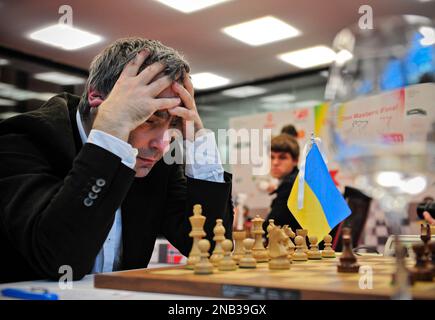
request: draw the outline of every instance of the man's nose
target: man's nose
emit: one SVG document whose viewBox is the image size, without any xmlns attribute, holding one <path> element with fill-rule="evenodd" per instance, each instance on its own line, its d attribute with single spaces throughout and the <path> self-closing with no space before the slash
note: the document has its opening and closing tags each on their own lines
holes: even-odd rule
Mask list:
<svg viewBox="0 0 435 320">
<path fill-rule="evenodd" d="M 169 144 L 170 141 L 167 135 L 163 134 L 159 134 L 159 135 L 152 139 L 150 143 L 150 147 L 155 150 L 161 153 L 163 153 L 167 151 Z"/>
</svg>

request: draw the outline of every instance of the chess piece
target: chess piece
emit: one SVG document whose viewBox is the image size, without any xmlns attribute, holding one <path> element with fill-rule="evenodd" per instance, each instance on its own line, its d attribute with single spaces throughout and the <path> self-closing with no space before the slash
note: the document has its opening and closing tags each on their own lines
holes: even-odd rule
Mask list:
<svg viewBox="0 0 435 320">
<path fill-rule="evenodd" d="M 424 259 L 428 262 L 429 262 L 431 258 L 430 254 L 431 255 L 429 247 L 429 242 L 431 239 L 431 232 L 430 225 L 428 224 L 421 224 L 421 233 L 420 237 L 421 239 L 424 244 L 424 255 L 425 255 Z"/>
<path fill-rule="evenodd" d="M 264 221 L 258 214 L 252 221 L 252 232 L 251 232 L 254 236 L 255 241 L 254 243 L 253 250 L 252 248 L 254 258 L 259 262 L 267 262 L 269 259 L 268 253 L 263 244 L 263 234 L 265 233 L 262 226 Z"/>
<path fill-rule="evenodd" d="M 433 275 L 434 278 L 435 276 L 435 242 L 432 241 L 429 246 L 431 253 L 431 260 Z"/>
<path fill-rule="evenodd" d="M 237 269 L 237 265 L 235 261 L 233 260 L 231 256 L 231 252 L 233 247 L 233 244 L 231 240 L 227 239 L 222 242 L 222 247 L 224 251 L 224 258 L 219 261 L 218 268 L 221 271 L 232 271 Z"/>
<path fill-rule="evenodd" d="M 283 226 L 286 227 L 287 232 L 286 230 L 286 232 L 288 236 L 292 239 L 294 239 L 296 235 L 291 228 L 292 227 L 290 227 L 287 225 Z"/>
<path fill-rule="evenodd" d="M 428 267 L 432 272 L 433 275 L 435 272 L 435 268 L 433 264 L 432 263 L 433 257 L 430 246 L 432 232 L 431 234 L 431 226 L 428 224 L 421 224 L 421 235 L 420 237 L 424 244 L 425 251 L 425 255 L 424 259 L 426 260 L 427 269 Z"/>
<path fill-rule="evenodd" d="M 394 286 L 394 293 L 392 298 L 395 300 L 409 300 L 412 298 L 409 286 L 413 284 L 413 278 L 409 272 L 406 266 L 406 259 L 407 250 L 402 244 L 398 236 L 395 236 L 395 246 L 396 270 L 392 277 L 392 283 Z"/>
<path fill-rule="evenodd" d="M 432 281 L 433 276 L 432 269 L 429 265 L 427 260 L 426 249 L 424 244 L 413 244 L 412 248 L 415 254 L 416 262 L 415 266 L 410 269 L 410 273 L 415 281 Z"/>
<path fill-rule="evenodd" d="M 224 221 L 221 219 L 217 219 L 216 221 L 216 225 L 213 230 L 214 234 L 215 235 L 213 239 L 215 242 L 215 247 L 212 254 L 210 258 L 210 262 L 216 267 L 221 259 L 223 258 L 223 254 L 224 252 L 221 246 L 222 241 L 226 240 L 225 239 L 225 228 L 222 223 Z"/>
<path fill-rule="evenodd" d="M 268 234 L 275 226 L 274 219 L 269 219 L 268 222 L 269 220 L 269 224 L 266 229 Z"/>
<path fill-rule="evenodd" d="M 244 193 L 238 193 L 236 196 L 236 203 L 234 219 L 235 221 L 234 230 L 238 231 L 242 231 L 244 230 L 245 220 L 245 203 L 248 197 L 248 195 Z"/>
<path fill-rule="evenodd" d="M 430 229 L 431 235 L 435 235 L 435 225 L 430 225 Z"/>
<path fill-rule="evenodd" d="M 296 248 L 292 258 L 293 258 L 293 261 L 301 262 L 303 261 L 307 261 L 308 259 L 308 257 L 304 250 L 304 243 L 305 241 L 303 237 L 298 235 L 298 236 L 295 237 L 295 244 Z"/>
<path fill-rule="evenodd" d="M 200 204 L 195 204 L 193 210 L 193 216 L 189 217 L 190 223 L 192 227 L 192 231 L 189 233 L 189 237 L 193 238 L 193 244 L 187 260 L 186 269 L 194 269 L 195 264 L 199 262 L 200 258 L 200 251 L 198 247 L 198 243 L 206 234 L 203 228 L 206 218 L 202 214 L 202 208 Z"/>
<path fill-rule="evenodd" d="M 246 237 L 246 232 L 244 231 L 233 231 L 233 238 L 235 243 L 234 250 L 232 258 L 238 263 L 240 259 L 244 256 L 244 249 L 243 242 Z"/>
<path fill-rule="evenodd" d="M 279 227 L 275 226 L 270 229 L 268 234 L 269 242 L 269 255 L 271 260 L 269 262 L 269 270 L 285 270 L 290 268 L 290 263 L 288 259 L 288 253 L 286 247 L 284 245 L 288 238 L 284 231 Z"/>
<path fill-rule="evenodd" d="M 296 231 L 296 235 L 303 237 L 303 249 L 306 254 L 308 251 L 307 240 L 308 230 L 304 229 L 297 229 Z"/>
<path fill-rule="evenodd" d="M 290 239 L 295 237 L 295 233 L 292 230 L 288 225 L 284 225 L 283 228 L 284 233 L 286 234 L 287 238 L 285 245 L 288 253 L 288 258 L 290 262 L 292 261 L 292 257 L 294 253 L 295 250 L 295 246 L 292 240 Z"/>
<path fill-rule="evenodd" d="M 353 254 L 352 247 L 351 228 L 343 228 L 342 234 L 343 250 L 341 257 L 340 255 L 339 263 L 337 266 L 337 271 L 341 273 L 359 273 L 359 266 L 357 262 L 356 256 Z"/>
<path fill-rule="evenodd" d="M 269 232 L 275 227 L 274 220 L 275 219 L 268 219 L 269 223 L 266 229 L 267 233 L 266 238 L 266 242 L 267 244 L 266 249 L 268 252 L 269 248 L 268 237 Z"/>
<path fill-rule="evenodd" d="M 248 238 L 243 240 L 244 250 L 244 255 L 239 261 L 239 267 L 242 268 L 256 268 L 257 262 L 255 258 L 253 257 L 252 253 L 252 249 L 254 245 L 255 240 L 250 238 Z"/>
<path fill-rule="evenodd" d="M 210 242 L 206 239 L 202 239 L 198 241 L 198 248 L 200 251 L 200 258 L 199 262 L 195 264 L 194 269 L 194 273 L 203 275 L 208 274 L 212 274 L 213 272 L 213 264 L 209 261 L 208 256 L 209 256 Z"/>
<path fill-rule="evenodd" d="M 335 252 L 332 248 L 332 238 L 329 234 L 324 237 L 324 248 L 322 252 L 322 258 L 335 258 Z"/>
<path fill-rule="evenodd" d="M 323 257 L 321 257 L 321 253 L 318 247 L 317 242 L 317 237 L 313 236 L 310 236 L 309 239 L 310 245 L 310 249 L 307 253 L 309 261 L 310 260 L 319 260 Z"/>
</svg>

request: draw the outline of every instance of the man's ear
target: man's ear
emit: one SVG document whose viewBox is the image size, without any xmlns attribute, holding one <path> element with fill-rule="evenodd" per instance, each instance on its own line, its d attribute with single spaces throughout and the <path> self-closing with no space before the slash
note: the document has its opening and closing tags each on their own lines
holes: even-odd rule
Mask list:
<svg viewBox="0 0 435 320">
<path fill-rule="evenodd" d="M 88 89 L 88 102 L 91 108 L 97 108 L 104 100 L 104 99 L 103 95 L 98 92 L 97 90 L 93 89 Z"/>
</svg>

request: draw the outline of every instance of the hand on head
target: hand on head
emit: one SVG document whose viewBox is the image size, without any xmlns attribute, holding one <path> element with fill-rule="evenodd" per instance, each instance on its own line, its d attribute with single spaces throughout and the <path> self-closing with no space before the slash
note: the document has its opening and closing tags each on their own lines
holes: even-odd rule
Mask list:
<svg viewBox="0 0 435 320">
<path fill-rule="evenodd" d="M 193 88 L 187 76 L 184 82 L 185 88 L 172 80 L 168 75 L 156 78 L 160 74 L 164 71 L 165 65 L 158 62 L 148 66 L 139 73 L 140 67 L 144 62 L 150 53 L 146 50 L 142 50 L 126 65 L 107 98 L 99 106 L 97 115 L 93 124 L 93 128 L 101 130 L 113 135 L 125 141 L 127 141 L 130 132 L 142 124 L 157 111 L 162 110 L 168 110 L 171 115 L 178 116 L 186 120 L 193 120 L 201 125 L 193 97 Z M 171 89 L 180 97 L 166 95 L 160 96 L 164 91 Z M 180 107 L 181 103 L 185 104 L 186 108 Z"/>
<path fill-rule="evenodd" d="M 201 129 L 203 129 L 203 125 L 198 113 L 196 105 L 194 98 L 194 92 L 193 85 L 188 74 L 183 78 L 183 85 L 176 82 L 172 83 L 172 88 L 178 95 L 181 99 L 184 106 L 177 106 L 168 110 L 169 113 L 174 116 L 177 116 L 183 119 L 183 134 L 186 138 L 186 121 L 193 121 L 195 133 L 196 132 Z"/>
</svg>

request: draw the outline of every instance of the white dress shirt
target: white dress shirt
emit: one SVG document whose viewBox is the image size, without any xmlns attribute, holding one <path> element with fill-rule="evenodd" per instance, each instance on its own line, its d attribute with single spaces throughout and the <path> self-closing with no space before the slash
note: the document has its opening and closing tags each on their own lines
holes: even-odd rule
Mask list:
<svg viewBox="0 0 435 320">
<path fill-rule="evenodd" d="M 185 170 L 186 175 L 192 178 L 216 182 L 224 182 L 224 172 L 219 155 L 215 140 L 214 133 L 210 132 L 197 138 L 193 143 L 186 143 L 186 151 L 188 159 Z M 118 270 L 122 260 L 122 229 L 121 208 L 118 208 L 115 213 L 115 217 L 114 222 L 105 241 L 96 258 L 92 271 L 92 273 L 109 272 Z M 87 137 L 79 113 L 77 110 L 76 116 L 76 120 L 82 143 L 93 143 L 120 157 L 123 164 L 133 169 L 135 165 L 138 152 L 137 148 L 133 148 L 130 144 L 100 130 L 92 129 Z M 197 150 L 215 150 L 215 152 L 197 152 Z M 204 143 L 208 148 L 198 147 L 200 145 L 204 146 Z"/>
</svg>

